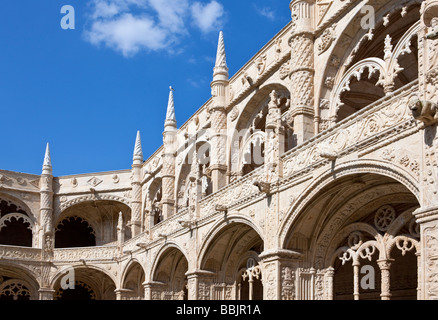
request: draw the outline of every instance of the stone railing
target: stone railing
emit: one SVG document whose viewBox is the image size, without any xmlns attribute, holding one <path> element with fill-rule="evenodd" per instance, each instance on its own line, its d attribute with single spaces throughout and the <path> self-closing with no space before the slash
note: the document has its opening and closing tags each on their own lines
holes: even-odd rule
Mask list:
<svg viewBox="0 0 438 320">
<path fill-rule="evenodd" d="M 201 200 L 199 204 L 200 205 L 201 219 L 219 212 L 217 206 L 220 206 L 229 209 L 235 206 L 249 201 L 261 195 L 261 193 L 258 188 L 254 185 L 254 181 L 260 177 L 264 172 L 264 166 L 260 167 L 221 189 L 217 192 Z"/>
<path fill-rule="evenodd" d="M 117 246 L 102 246 L 98 247 L 71 248 L 55 249 L 54 252 L 54 261 L 59 262 L 78 262 L 82 260 L 88 261 L 95 260 L 101 261 L 104 260 L 112 260 L 118 256 L 118 250 Z"/>
<path fill-rule="evenodd" d="M 137 244 L 142 243 L 144 243 L 148 241 L 148 236 L 144 231 L 136 236 L 130 239 L 125 241 L 123 244 L 123 252 L 129 252 L 129 251 L 133 252 L 140 249 L 141 248 L 137 246 Z"/>
<path fill-rule="evenodd" d="M 408 102 L 410 98 L 418 92 L 418 80 L 398 90 L 389 96 L 383 98 L 359 111 L 301 145 L 291 150 L 283 156 L 284 174 L 286 178 L 293 176 L 306 169 L 314 167 L 319 163 L 350 153 L 353 150 L 360 151 L 367 147 L 381 143 L 389 136 L 398 132 L 397 127 L 404 125 L 413 126 L 415 122 L 408 107 Z M 364 155 L 363 151 L 359 156 Z"/>
<path fill-rule="evenodd" d="M 0 245 L 0 260 L 3 259 L 13 259 L 22 260 L 37 261 L 41 260 L 42 256 L 42 250 L 38 248 L 30 248 L 24 247 L 10 246 Z"/>
<path fill-rule="evenodd" d="M 179 212 L 175 215 L 173 216 L 153 227 L 152 226 L 151 232 L 153 241 L 158 240 L 162 237 L 160 236 L 166 236 L 166 237 L 183 228 L 179 222 L 177 221 L 182 220 L 189 220 L 189 213 L 187 209 L 186 209 Z"/>
</svg>

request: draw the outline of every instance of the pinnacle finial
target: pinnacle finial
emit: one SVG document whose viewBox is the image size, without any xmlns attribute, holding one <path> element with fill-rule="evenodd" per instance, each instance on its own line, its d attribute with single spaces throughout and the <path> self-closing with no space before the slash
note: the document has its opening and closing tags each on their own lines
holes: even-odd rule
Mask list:
<svg viewBox="0 0 438 320">
<path fill-rule="evenodd" d="M 140 131 L 137 131 L 137 134 L 135 144 L 133 159 L 134 161 L 139 160 L 139 161 L 143 161 L 143 155 L 141 142 Z"/>
<path fill-rule="evenodd" d="M 174 90 L 172 86 L 169 87 L 170 91 L 169 94 L 169 98 L 168 102 L 167 111 L 165 123 L 165 128 L 169 127 L 174 128 L 176 128 L 176 118 L 175 113 L 174 98 L 173 94 Z"/>
<path fill-rule="evenodd" d="M 47 143 L 46 148 L 44 160 L 43 165 L 43 174 L 51 174 L 52 172 L 52 166 L 50 152 L 49 143 Z"/>
<path fill-rule="evenodd" d="M 214 69 L 214 75 L 219 75 L 217 74 L 226 75 L 228 78 L 228 69 L 226 60 L 226 56 L 225 49 L 223 32 L 221 31 L 220 30 L 219 37 L 219 38 L 217 50 L 216 61 Z"/>
</svg>

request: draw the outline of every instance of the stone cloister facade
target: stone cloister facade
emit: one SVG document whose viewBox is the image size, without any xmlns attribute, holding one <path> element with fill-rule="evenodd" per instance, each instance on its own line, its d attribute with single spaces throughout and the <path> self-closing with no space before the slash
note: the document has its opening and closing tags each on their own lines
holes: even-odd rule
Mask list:
<svg viewBox="0 0 438 320">
<path fill-rule="evenodd" d="M 53 177 L 49 146 L 46 151 L 41 176 L 0 170 L 0 299 L 57 299 L 234 300 L 438 299 L 438 77 L 438 0 L 293 0 L 290 4 L 292 20 L 231 78 L 228 73 L 224 35 L 220 33 L 211 89 L 212 97 L 185 123 L 178 128 L 174 92 L 170 89 L 168 106 L 163 106 L 163 146 L 147 159 L 143 156 L 140 131 L 135 141 L 132 167 L 127 170 L 57 177 Z"/>
</svg>

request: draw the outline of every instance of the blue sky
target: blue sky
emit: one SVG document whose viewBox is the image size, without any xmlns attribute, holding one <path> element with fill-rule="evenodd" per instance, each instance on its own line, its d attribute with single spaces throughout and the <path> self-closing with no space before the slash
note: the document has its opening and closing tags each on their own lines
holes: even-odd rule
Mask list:
<svg viewBox="0 0 438 320">
<path fill-rule="evenodd" d="M 2 0 L 0 6 L 0 109 L 2 121 L 0 169 L 37 174 L 41 173 L 46 142 L 50 144 L 54 176 L 117 170 L 130 168 L 137 129 L 141 132 L 144 157 L 148 157 L 162 145 L 162 134 L 167 104 L 169 85 L 174 88 L 177 121 L 180 126 L 210 98 L 210 89 L 219 31 L 224 31 L 228 67 L 232 76 L 290 20 L 289 0 L 90 0 Z M 61 7 L 71 5 L 75 11 L 75 30 L 61 29 Z"/>
</svg>

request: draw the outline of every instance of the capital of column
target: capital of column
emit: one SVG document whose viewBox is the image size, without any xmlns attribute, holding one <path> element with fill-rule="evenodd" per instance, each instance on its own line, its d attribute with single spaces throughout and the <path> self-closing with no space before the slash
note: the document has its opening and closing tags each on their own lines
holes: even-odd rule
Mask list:
<svg viewBox="0 0 438 320">
<path fill-rule="evenodd" d="M 39 294 L 39 300 L 54 300 L 54 295 L 56 291 L 54 289 L 48 288 L 41 288 L 38 290 Z"/>
</svg>

